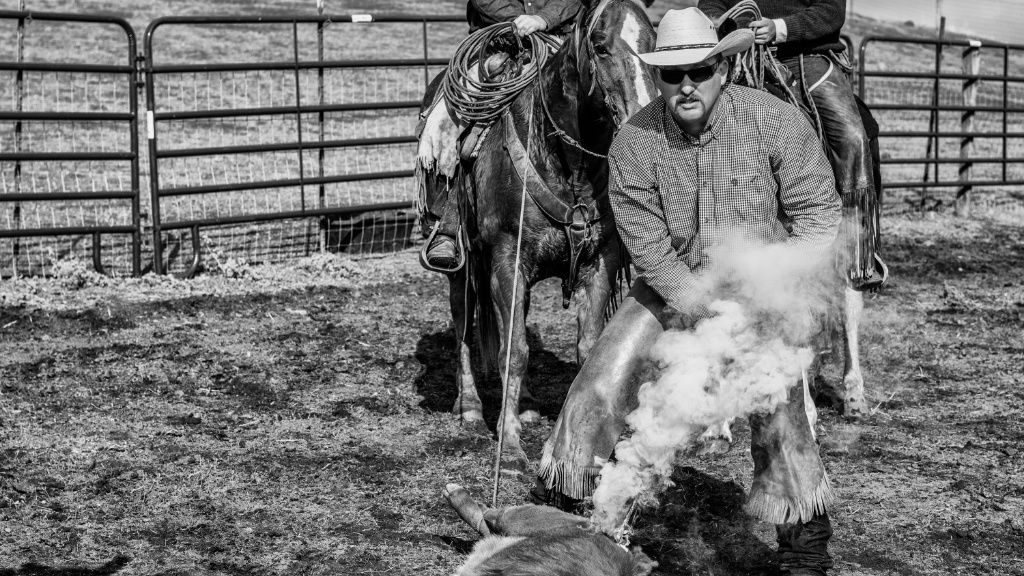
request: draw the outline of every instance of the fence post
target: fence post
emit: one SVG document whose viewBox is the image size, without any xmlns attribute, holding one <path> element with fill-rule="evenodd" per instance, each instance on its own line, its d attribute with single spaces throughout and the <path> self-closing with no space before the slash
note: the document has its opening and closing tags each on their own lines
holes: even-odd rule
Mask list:
<svg viewBox="0 0 1024 576">
<path fill-rule="evenodd" d="M 969 160 L 973 157 L 974 147 L 974 122 L 975 112 L 974 108 L 977 104 L 978 87 L 979 80 L 975 77 L 980 73 L 981 51 L 980 53 L 981 41 L 971 40 L 962 55 L 962 69 L 965 76 L 962 87 L 962 103 L 964 107 L 961 116 L 961 124 L 960 157 L 962 161 L 959 166 L 958 176 L 961 183 L 958 189 L 955 206 L 955 213 L 959 216 L 970 216 L 970 197 L 973 162 Z"/>
</svg>

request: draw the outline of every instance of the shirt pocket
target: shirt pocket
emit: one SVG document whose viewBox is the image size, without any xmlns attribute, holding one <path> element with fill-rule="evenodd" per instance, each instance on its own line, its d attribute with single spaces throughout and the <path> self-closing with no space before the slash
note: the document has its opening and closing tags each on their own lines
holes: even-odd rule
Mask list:
<svg viewBox="0 0 1024 576">
<path fill-rule="evenodd" d="M 725 213 L 720 215 L 720 220 L 727 222 L 763 223 L 777 217 L 778 210 L 777 189 L 776 183 L 772 177 L 761 172 L 753 171 L 741 171 L 729 175 L 723 183 L 724 188 L 720 195 L 721 200 L 720 205 Z"/>
</svg>

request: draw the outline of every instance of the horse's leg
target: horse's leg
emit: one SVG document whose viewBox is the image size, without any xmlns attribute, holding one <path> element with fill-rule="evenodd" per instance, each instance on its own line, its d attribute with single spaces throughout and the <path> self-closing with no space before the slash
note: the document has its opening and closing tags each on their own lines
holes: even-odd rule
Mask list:
<svg viewBox="0 0 1024 576">
<path fill-rule="evenodd" d="M 521 275 L 516 282 L 514 276 L 514 248 L 507 251 L 496 248 L 490 283 L 491 297 L 499 323 L 500 345 L 498 361 L 504 387 L 503 394 L 505 401 L 499 417 L 503 439 L 502 468 L 520 473 L 525 472 L 528 465 L 528 459 L 520 443 L 521 425 L 518 410 L 521 388 L 526 372 L 529 353 L 526 335 L 525 318 L 525 298 L 527 279 Z M 514 294 L 512 289 L 514 282 L 516 287 Z M 509 332 L 510 318 L 512 327 Z"/>
<path fill-rule="evenodd" d="M 586 282 L 581 290 L 583 297 L 578 300 L 577 315 L 577 365 L 582 366 L 599 336 L 606 322 L 605 313 L 611 298 L 617 273 L 621 265 L 620 249 L 617 240 L 606 244 L 596 259 L 592 277 Z"/>
<path fill-rule="evenodd" d="M 541 421 L 541 417 L 539 411 L 534 408 L 536 402 L 526 383 L 522 382 L 520 392 L 520 402 L 521 406 L 527 406 L 519 414 L 520 422 L 524 424 L 535 424 Z M 523 310 L 524 321 L 528 317 L 530 308 L 530 297 L 531 293 L 528 291 L 524 291 Z"/>
<path fill-rule="evenodd" d="M 454 326 L 455 343 L 459 359 L 456 374 L 456 383 L 458 394 L 452 411 L 465 423 L 477 425 L 483 423 L 482 403 L 477 391 L 472 370 L 470 351 L 472 343 L 473 319 L 475 304 L 475 293 L 469 279 L 467 268 L 463 267 L 459 272 L 448 276 L 450 287 L 450 305 Z"/>
<path fill-rule="evenodd" d="M 842 400 L 844 417 L 853 418 L 865 415 L 867 411 L 866 402 L 864 396 L 864 385 L 859 356 L 859 329 L 860 321 L 863 310 L 863 293 L 847 287 L 844 290 L 844 362 L 843 395 Z"/>
</svg>

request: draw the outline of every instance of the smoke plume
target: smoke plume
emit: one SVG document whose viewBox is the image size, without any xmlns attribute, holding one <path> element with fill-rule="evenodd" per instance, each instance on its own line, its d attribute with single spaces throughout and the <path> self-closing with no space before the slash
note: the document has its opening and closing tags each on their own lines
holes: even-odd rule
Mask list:
<svg viewBox="0 0 1024 576">
<path fill-rule="evenodd" d="M 646 503 L 670 485 L 669 479 L 677 453 L 693 442 L 707 427 L 735 417 L 772 411 L 778 403 L 787 401 L 787 390 L 797 383 L 815 356 L 809 344 L 840 292 L 826 253 L 787 245 L 758 246 L 732 245 L 712 253 L 713 270 L 701 277 L 702 289 L 715 298 L 708 307 L 714 315 L 698 323 L 692 331 L 666 330 L 649 353 L 658 377 L 640 386 L 637 408 L 625 418 L 633 434 L 616 444 L 614 461 L 604 466 L 594 497 L 594 523 L 600 530 L 616 536 L 633 502 Z"/>
</svg>

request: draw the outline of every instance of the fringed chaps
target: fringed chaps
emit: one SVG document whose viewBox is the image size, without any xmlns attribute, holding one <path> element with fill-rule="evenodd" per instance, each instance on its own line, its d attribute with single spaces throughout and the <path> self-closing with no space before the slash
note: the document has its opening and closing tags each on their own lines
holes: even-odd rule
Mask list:
<svg viewBox="0 0 1024 576">
<path fill-rule="evenodd" d="M 625 429 L 625 417 L 636 405 L 642 359 L 664 329 L 660 321 L 665 303 L 639 278 L 601 335 L 571 387 L 551 435 L 544 446 L 539 475 L 547 487 L 575 499 L 583 499 L 592 495 L 602 466 L 611 457 L 615 445 Z M 823 466 L 805 408 L 803 384 L 798 382 L 790 389 L 788 402 L 779 406 L 773 414 L 751 417 L 752 439 L 751 450 L 755 464 L 754 478 L 746 509 L 753 517 L 777 524 L 808 520 L 816 513 L 826 511 L 835 498 Z"/>
</svg>

